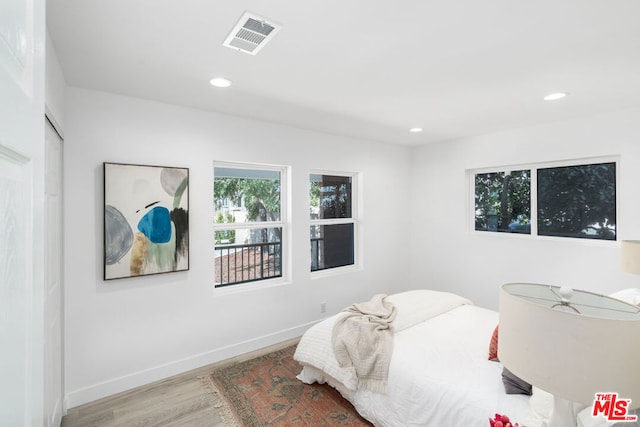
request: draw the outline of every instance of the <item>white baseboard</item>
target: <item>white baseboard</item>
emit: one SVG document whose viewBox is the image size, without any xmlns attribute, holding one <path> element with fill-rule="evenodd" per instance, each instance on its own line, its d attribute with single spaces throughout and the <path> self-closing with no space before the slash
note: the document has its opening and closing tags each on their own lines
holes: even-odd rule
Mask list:
<svg viewBox="0 0 640 427">
<path fill-rule="evenodd" d="M 246 341 L 219 348 L 172 362 L 115 378 L 79 389 L 70 391 L 65 394 L 64 404 L 65 414 L 68 409 L 137 387 L 160 380 L 230 358 L 301 336 L 308 328 L 318 322 L 316 321 Z"/>
</svg>

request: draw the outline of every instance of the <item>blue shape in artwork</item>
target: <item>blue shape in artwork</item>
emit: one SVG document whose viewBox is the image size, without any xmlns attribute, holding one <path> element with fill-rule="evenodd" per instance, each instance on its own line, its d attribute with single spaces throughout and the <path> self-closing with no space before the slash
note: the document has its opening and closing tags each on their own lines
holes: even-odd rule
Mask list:
<svg viewBox="0 0 640 427">
<path fill-rule="evenodd" d="M 160 243 L 166 243 L 170 241 L 172 232 L 170 213 L 168 209 L 163 207 L 154 207 L 142 217 L 138 224 L 138 230 L 144 234 L 150 241 L 157 244 Z"/>
</svg>

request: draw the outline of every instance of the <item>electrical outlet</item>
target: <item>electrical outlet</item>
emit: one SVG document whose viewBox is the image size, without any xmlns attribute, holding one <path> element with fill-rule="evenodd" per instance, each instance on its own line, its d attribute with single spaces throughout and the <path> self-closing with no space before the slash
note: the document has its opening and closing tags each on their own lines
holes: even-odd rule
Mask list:
<svg viewBox="0 0 640 427">
<path fill-rule="evenodd" d="M 320 313 L 326 313 L 327 307 L 327 303 L 325 302 L 321 302 L 320 305 Z"/>
</svg>

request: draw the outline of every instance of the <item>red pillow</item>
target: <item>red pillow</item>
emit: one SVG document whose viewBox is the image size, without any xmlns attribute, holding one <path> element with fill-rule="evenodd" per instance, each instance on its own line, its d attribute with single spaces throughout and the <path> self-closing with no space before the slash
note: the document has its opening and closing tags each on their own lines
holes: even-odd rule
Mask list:
<svg viewBox="0 0 640 427">
<path fill-rule="evenodd" d="M 498 356 L 498 325 L 497 325 L 494 330 L 490 341 L 488 360 L 493 361 L 499 361 Z"/>
</svg>

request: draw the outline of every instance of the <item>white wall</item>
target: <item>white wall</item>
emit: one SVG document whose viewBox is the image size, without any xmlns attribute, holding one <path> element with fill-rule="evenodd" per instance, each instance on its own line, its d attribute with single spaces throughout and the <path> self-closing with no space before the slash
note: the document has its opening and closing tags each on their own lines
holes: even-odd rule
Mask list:
<svg viewBox="0 0 640 427">
<path fill-rule="evenodd" d="M 640 277 L 620 272 L 620 243 L 587 241 L 575 239 L 526 238 L 502 234 L 474 233 L 470 228 L 472 205 L 466 171 L 470 169 L 611 155 L 620 155 L 617 217 L 619 239 L 640 239 L 640 194 L 637 187 L 640 182 L 640 109 L 575 120 L 550 124 L 426 146 L 416 149 L 412 156 L 412 238 L 411 281 L 413 285 L 457 292 L 488 308 L 498 309 L 499 289 L 503 283 L 520 281 L 564 285 L 601 293 L 608 293 L 627 287 L 640 287 Z"/>
<path fill-rule="evenodd" d="M 410 149 L 340 137 L 70 87 L 66 93 L 65 130 L 65 325 L 66 404 L 71 407 L 148 382 L 300 335 L 310 324 L 351 304 L 381 292 L 388 293 L 408 287 L 408 273 L 405 225 L 399 222 L 398 201 L 403 209 L 411 197 L 407 183 Z M 213 289 L 212 164 L 214 160 L 255 162 L 292 166 L 292 205 L 293 267 L 291 284 L 228 294 Z M 171 165 L 190 168 L 190 271 L 104 282 L 102 278 L 103 179 L 101 166 L 104 161 L 156 165 Z M 309 262 L 308 172 L 315 168 L 360 172 L 362 179 L 361 239 L 365 262 L 361 271 L 318 279 L 310 279 Z M 320 314 L 320 302 L 327 302 L 327 314 Z"/>
<path fill-rule="evenodd" d="M 46 114 L 52 122 L 57 131 L 61 134 L 63 133 L 65 115 L 64 117 L 65 92 L 66 84 L 62 68 L 57 56 L 53 42 L 48 32 L 46 34 L 46 68 L 45 91 L 45 104 Z"/>
</svg>

